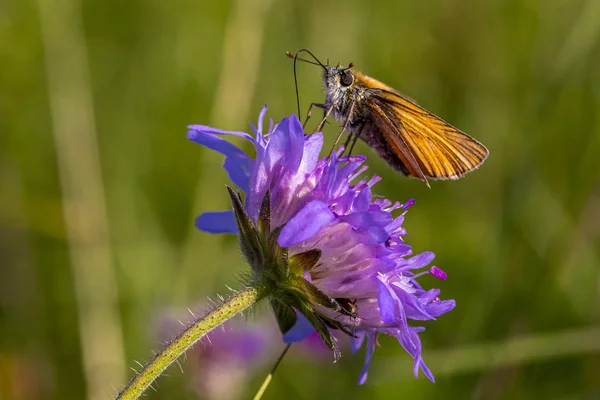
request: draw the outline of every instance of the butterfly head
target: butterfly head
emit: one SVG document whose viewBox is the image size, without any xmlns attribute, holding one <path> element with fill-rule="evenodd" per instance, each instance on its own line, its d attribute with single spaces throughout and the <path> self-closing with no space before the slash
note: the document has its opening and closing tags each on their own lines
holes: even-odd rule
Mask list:
<svg viewBox="0 0 600 400">
<path fill-rule="evenodd" d="M 358 72 L 351 71 L 355 64 L 351 63 L 346 67 L 339 65 L 331 66 L 328 61 L 326 65 L 320 61 L 309 51 L 305 49 L 301 49 L 295 54 L 285 52 L 288 57 L 294 59 L 294 75 L 296 83 L 297 100 L 299 104 L 295 67 L 297 60 L 314 65 L 319 66 L 323 69 L 323 78 L 326 97 L 324 105 L 326 109 L 333 107 L 332 115 L 339 121 L 345 120 L 349 105 L 353 101 L 363 99 L 364 85 L 364 77 Z M 302 52 L 306 53 L 312 57 L 314 61 L 299 57 Z"/>
<path fill-rule="evenodd" d="M 331 104 L 339 105 L 344 103 L 347 101 L 355 86 L 356 78 L 352 70 L 354 64 L 350 63 L 349 67 L 335 66 L 326 66 L 324 70 L 323 78 L 326 95 L 326 102 L 329 106 Z"/>
</svg>

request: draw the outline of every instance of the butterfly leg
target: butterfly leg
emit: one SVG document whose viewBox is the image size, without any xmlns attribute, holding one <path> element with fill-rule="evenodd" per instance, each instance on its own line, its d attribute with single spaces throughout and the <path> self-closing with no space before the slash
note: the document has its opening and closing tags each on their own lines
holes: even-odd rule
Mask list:
<svg viewBox="0 0 600 400">
<path fill-rule="evenodd" d="M 323 127 L 327 119 L 333 110 L 334 106 L 333 105 L 328 109 L 327 109 L 324 116 L 322 120 L 312 133 L 314 133 L 322 130 Z"/>
<path fill-rule="evenodd" d="M 309 107 L 307 112 L 306 117 L 303 124 L 303 129 L 305 128 L 308 121 L 311 117 L 312 115 L 311 111 L 312 111 L 313 106 L 315 106 L 324 110 L 325 113 L 326 107 L 324 104 L 316 103 L 311 103 Z"/>
<path fill-rule="evenodd" d="M 358 133 L 349 136 L 344 147 L 347 148 L 348 145 L 351 141 L 351 144 L 348 150 L 348 156 L 351 156 L 354 147 L 361 135 L 366 125 L 363 121 L 360 125 L 360 127 L 357 131 Z"/>
<path fill-rule="evenodd" d="M 348 127 L 353 116 L 353 114 L 355 110 L 355 106 L 356 102 L 352 101 L 350 105 L 346 120 L 345 121 L 343 126 L 342 129 L 338 135 L 330 153 L 333 153 L 335 150 L 335 148 L 339 142 L 344 132 L 347 131 Z"/>
</svg>

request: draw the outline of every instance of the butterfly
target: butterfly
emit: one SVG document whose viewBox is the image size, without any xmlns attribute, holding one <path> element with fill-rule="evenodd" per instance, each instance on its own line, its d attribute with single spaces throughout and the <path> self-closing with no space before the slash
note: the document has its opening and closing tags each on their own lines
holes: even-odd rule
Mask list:
<svg viewBox="0 0 600 400">
<path fill-rule="evenodd" d="M 336 146 L 343 132 L 350 132 L 345 148 L 352 141 L 349 153 L 359 138 L 372 148 L 394 169 L 406 175 L 418 178 L 429 186 L 428 179 L 451 180 L 460 178 L 479 167 L 485 160 L 489 153 L 485 146 L 473 138 L 447 122 L 416 104 L 413 100 L 387 85 L 353 69 L 353 62 L 348 67 L 324 65 L 308 50 L 303 49 L 294 54 L 287 52 L 288 57 L 322 67 L 325 92 L 325 104 L 314 103 L 310 105 L 324 109 L 324 118 L 315 130 L 321 130 L 327 118 L 332 115 L 343 127 L 336 141 Z M 314 58 L 315 62 L 297 57 L 300 52 L 306 52 Z"/>
</svg>

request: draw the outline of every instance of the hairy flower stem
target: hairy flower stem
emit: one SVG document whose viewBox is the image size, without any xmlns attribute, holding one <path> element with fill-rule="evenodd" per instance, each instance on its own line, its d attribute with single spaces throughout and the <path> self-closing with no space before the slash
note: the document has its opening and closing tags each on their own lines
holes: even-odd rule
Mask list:
<svg viewBox="0 0 600 400">
<path fill-rule="evenodd" d="M 197 319 L 186 328 L 149 362 L 145 365 L 118 395 L 116 399 L 128 400 L 137 399 L 163 371 L 197 341 L 216 327 L 255 304 L 264 297 L 265 293 L 260 283 L 239 292 L 205 315 Z"/>
</svg>

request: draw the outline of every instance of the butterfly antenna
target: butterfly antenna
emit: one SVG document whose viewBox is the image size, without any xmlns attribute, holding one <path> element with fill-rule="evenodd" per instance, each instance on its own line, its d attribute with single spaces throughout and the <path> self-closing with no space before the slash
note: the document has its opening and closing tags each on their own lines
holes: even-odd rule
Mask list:
<svg viewBox="0 0 600 400">
<path fill-rule="evenodd" d="M 253 400 L 260 400 L 267 388 L 270 383 L 275 372 L 281 362 L 291 346 L 291 343 L 288 343 L 281 353 L 273 367 L 270 372 L 265 379 L 263 383 L 259 389 Z"/>
<path fill-rule="evenodd" d="M 294 59 L 294 67 L 293 65 L 294 75 L 295 89 L 297 102 L 298 118 L 302 115 L 300 109 L 300 105 L 299 92 L 297 78 L 297 72 L 296 65 L 298 60 L 311 64 L 321 66 L 325 71 L 327 67 L 320 62 L 316 56 L 306 49 L 301 49 L 294 54 L 286 51 L 286 56 Z M 308 53 L 316 62 L 311 61 L 303 58 L 299 58 L 299 54 L 303 52 Z"/>
<path fill-rule="evenodd" d="M 298 118 L 301 118 L 300 104 L 299 91 L 297 79 L 297 75 L 296 64 L 298 59 L 296 54 L 294 58 L 294 62 L 293 69 L 294 77 L 295 89 L 297 104 Z"/>
</svg>

